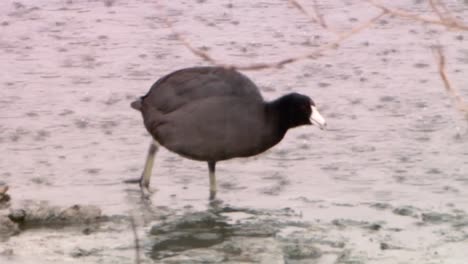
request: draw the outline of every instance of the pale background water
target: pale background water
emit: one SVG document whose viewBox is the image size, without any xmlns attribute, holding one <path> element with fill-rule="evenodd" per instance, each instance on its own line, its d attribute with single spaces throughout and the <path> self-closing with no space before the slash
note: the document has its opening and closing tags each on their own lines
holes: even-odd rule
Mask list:
<svg viewBox="0 0 468 264">
<path fill-rule="evenodd" d="M 45 200 L 58 205 L 81 203 L 98 205 L 108 214 L 126 214 L 134 209 L 137 186 L 125 185 L 121 181 L 140 176 L 150 138 L 145 131 L 140 114 L 128 106 L 133 99 L 144 94 L 159 77 L 179 68 L 207 64 L 184 47 L 163 21 L 169 18 L 177 32 L 222 62 L 245 65 L 257 62 L 270 62 L 303 54 L 335 40 L 336 35 L 311 22 L 287 1 L 71 1 L 20 1 L 0 1 L 0 179 L 8 184 L 15 204 L 29 199 Z M 313 127 L 303 127 L 290 131 L 279 145 L 257 157 L 218 163 L 217 174 L 219 187 L 218 196 L 224 203 L 255 208 L 292 208 L 301 212 L 305 220 L 329 221 L 336 218 L 385 220 L 408 230 L 401 239 L 416 239 L 412 258 L 424 259 L 430 246 L 423 241 L 427 238 L 442 248 L 445 240 L 426 229 L 419 229 L 405 219 L 376 210 L 369 205 L 377 202 L 441 212 L 468 211 L 468 149 L 467 122 L 454 107 L 439 78 L 435 57 L 430 47 L 436 44 L 444 45 L 447 58 L 447 74 L 463 96 L 468 99 L 468 33 L 386 16 L 370 28 L 343 42 L 338 49 L 325 52 L 320 58 L 300 61 L 278 69 L 244 72 L 260 87 L 265 98 L 270 100 L 292 91 L 311 95 L 329 124 L 326 132 Z M 151 198 L 154 206 L 206 208 L 208 193 L 207 164 L 185 159 L 162 149 L 157 156 L 150 187 L 157 190 Z M 337 31 L 345 32 L 378 14 L 379 10 L 362 1 L 318 1 L 327 24 Z M 430 16 L 428 5 L 425 1 L 393 1 L 391 5 Z M 462 1 L 446 1 L 456 15 L 468 24 L 468 5 Z M 451 249 L 461 246 L 461 242 L 447 250 L 457 264 L 467 253 Z M 312 12 L 312 1 L 303 1 L 306 8 Z"/>
</svg>

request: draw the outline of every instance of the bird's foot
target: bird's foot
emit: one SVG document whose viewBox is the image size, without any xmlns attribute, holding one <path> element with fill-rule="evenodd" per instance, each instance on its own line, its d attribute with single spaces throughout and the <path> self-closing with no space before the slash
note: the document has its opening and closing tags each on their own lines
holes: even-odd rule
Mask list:
<svg viewBox="0 0 468 264">
<path fill-rule="evenodd" d="M 140 188 L 142 196 L 142 198 L 147 199 L 149 199 L 152 193 L 152 191 L 150 190 L 148 185 L 142 184 L 140 181 Z"/>
<path fill-rule="evenodd" d="M 209 204 L 212 206 L 218 206 L 222 204 L 223 203 L 221 199 L 217 198 L 216 199 L 216 194 L 217 194 L 216 190 L 210 190 L 209 199 Z"/>
<path fill-rule="evenodd" d="M 209 196 L 209 200 L 212 201 L 216 199 L 216 190 L 210 190 Z"/>
<path fill-rule="evenodd" d="M 136 178 L 132 179 L 124 180 L 124 183 L 131 184 L 139 184 L 141 192 L 143 198 L 148 198 L 151 196 L 152 192 L 149 188 L 149 184 L 144 182 L 143 177 L 139 177 L 141 178 Z"/>
<path fill-rule="evenodd" d="M 220 209 L 220 207 L 223 203 L 224 202 L 220 199 L 214 198 L 215 199 L 210 199 L 209 202 L 209 206 L 214 209 Z"/>
</svg>

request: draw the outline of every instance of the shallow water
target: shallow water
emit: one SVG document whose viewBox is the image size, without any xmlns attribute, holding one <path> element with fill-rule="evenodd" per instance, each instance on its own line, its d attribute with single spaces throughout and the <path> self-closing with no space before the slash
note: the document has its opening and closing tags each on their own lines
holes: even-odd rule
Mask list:
<svg viewBox="0 0 468 264">
<path fill-rule="evenodd" d="M 126 185 L 121 181 L 140 176 L 150 138 L 144 129 L 140 115 L 129 107 L 130 101 L 146 92 L 155 80 L 164 74 L 183 67 L 206 64 L 187 50 L 165 25 L 164 18 L 170 19 L 179 33 L 220 61 L 242 65 L 258 62 L 271 62 L 286 57 L 299 55 L 337 39 L 335 35 L 313 24 L 287 1 L 194 1 L 185 3 L 150 1 L 41 1 L 0 1 L 0 81 L 0 179 L 9 185 L 14 205 L 29 200 L 46 200 L 53 204 L 67 206 L 75 203 L 99 205 L 106 214 L 141 214 L 142 206 L 136 186 Z M 430 46 L 440 43 L 444 46 L 448 61 L 447 74 L 463 96 L 468 99 L 466 75 L 468 68 L 467 32 L 448 31 L 444 28 L 393 18 L 387 16 L 370 28 L 342 43 L 338 49 L 325 52 L 319 59 L 301 61 L 279 69 L 246 72 L 261 88 L 265 98 L 272 99 L 291 91 L 310 94 L 329 123 L 327 132 L 309 126 L 292 130 L 279 145 L 259 156 L 247 159 L 237 159 L 219 163 L 217 170 L 219 189 L 218 196 L 224 203 L 259 209 L 275 209 L 288 207 L 301 212 L 303 221 L 331 221 L 338 218 L 358 220 L 382 220 L 407 229 L 399 240 L 410 245 L 416 253 L 407 258 L 404 254 L 389 254 L 369 259 L 369 263 L 392 263 L 396 260 L 417 259 L 422 264 L 428 251 L 425 244 L 411 242 L 415 233 L 422 237 L 434 237 L 442 260 L 462 243 L 446 243 L 429 228 L 421 230 L 391 213 L 385 214 L 370 207 L 371 203 L 386 203 L 395 207 L 409 205 L 424 210 L 443 212 L 468 211 L 468 145 L 467 123 L 454 107 L 441 82 Z M 201 210 L 207 207 L 208 181 L 206 164 L 185 159 L 161 149 L 157 156 L 151 184 L 156 191 L 151 198 L 152 206 L 166 206 L 174 210 L 188 207 Z M 363 23 L 379 12 L 362 1 L 318 1 L 328 24 L 343 32 Z M 410 4 L 398 0 L 393 5 L 430 15 L 427 3 L 420 1 Z M 468 6 L 460 1 L 449 6 L 467 24 Z M 57 262 L 57 256 L 43 244 L 44 251 L 28 252 Z M 10 243 L 25 244 L 28 237 L 24 235 L 11 239 Z M 468 258 L 454 254 L 453 263 Z M 28 251 L 18 249 L 16 254 L 26 256 Z M 366 243 L 357 243 L 356 248 L 366 248 Z M 352 239 L 360 234 L 348 234 Z M 131 259 L 133 252 L 124 255 Z"/>
</svg>

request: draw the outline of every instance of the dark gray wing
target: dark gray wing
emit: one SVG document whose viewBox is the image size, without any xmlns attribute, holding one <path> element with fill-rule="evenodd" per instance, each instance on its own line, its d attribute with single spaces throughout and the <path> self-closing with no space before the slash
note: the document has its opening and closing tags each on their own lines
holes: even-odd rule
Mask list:
<svg viewBox="0 0 468 264">
<path fill-rule="evenodd" d="M 172 112 L 186 104 L 194 101 L 211 97 L 227 96 L 242 97 L 263 102 L 263 99 L 257 87 L 249 78 L 235 70 L 218 67 L 194 67 L 176 71 L 161 78 L 153 85 L 148 93 L 142 99 L 142 111 L 157 111 L 163 114 Z"/>
</svg>

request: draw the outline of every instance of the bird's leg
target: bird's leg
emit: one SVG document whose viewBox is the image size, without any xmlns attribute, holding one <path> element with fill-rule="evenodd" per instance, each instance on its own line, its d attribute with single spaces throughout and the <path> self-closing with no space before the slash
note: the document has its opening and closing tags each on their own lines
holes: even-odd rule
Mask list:
<svg viewBox="0 0 468 264">
<path fill-rule="evenodd" d="M 150 145 L 147 156 L 144 168 L 141 177 L 137 179 L 132 179 L 126 180 L 123 182 L 128 183 L 139 183 L 141 189 L 143 193 L 144 194 L 149 193 L 149 185 L 155 156 L 158 150 L 159 144 L 155 141 L 153 140 Z"/>
<path fill-rule="evenodd" d="M 149 189 L 149 185 L 152 172 L 153 165 L 154 163 L 154 159 L 159 147 L 159 144 L 155 141 L 153 140 L 149 148 L 145 164 L 139 183 L 141 188 L 146 190 L 147 192 Z"/>
<path fill-rule="evenodd" d="M 215 168 L 216 162 L 212 161 L 210 161 L 208 162 L 209 174 L 210 192 L 209 200 L 213 200 L 216 198 L 216 194 L 217 190 L 216 183 Z"/>
</svg>

